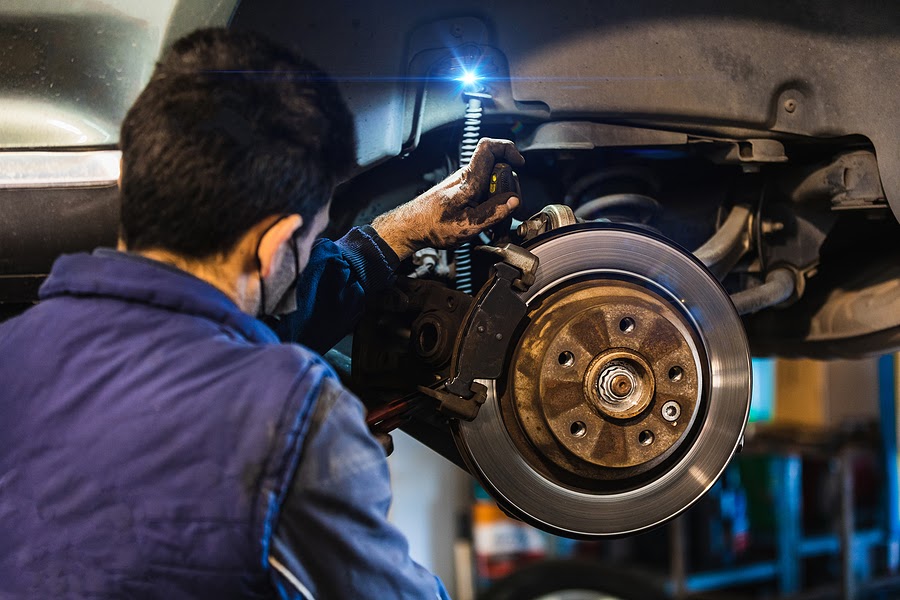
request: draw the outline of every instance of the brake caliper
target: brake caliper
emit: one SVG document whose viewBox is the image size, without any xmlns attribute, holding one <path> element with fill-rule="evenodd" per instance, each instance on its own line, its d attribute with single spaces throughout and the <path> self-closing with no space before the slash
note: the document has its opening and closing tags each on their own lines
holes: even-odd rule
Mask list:
<svg viewBox="0 0 900 600">
<path fill-rule="evenodd" d="M 422 386 L 418 388 L 422 393 L 438 401 L 438 410 L 447 416 L 468 421 L 474 420 L 487 397 L 487 388 L 475 380 L 497 378 L 502 374 L 510 342 L 528 307 L 519 295 L 534 283 L 539 260 L 532 253 L 518 246 L 508 244 L 500 248 L 485 246 L 478 249 L 495 254 L 500 260 L 494 264 L 491 282 L 484 287 L 466 316 L 457 340 L 451 364 L 451 374 L 445 385 L 437 389 Z"/>
</svg>

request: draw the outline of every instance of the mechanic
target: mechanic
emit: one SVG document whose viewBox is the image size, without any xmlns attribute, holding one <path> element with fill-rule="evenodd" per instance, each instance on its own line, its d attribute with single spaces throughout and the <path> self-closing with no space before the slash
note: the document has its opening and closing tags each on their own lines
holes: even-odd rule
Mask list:
<svg viewBox="0 0 900 600">
<path fill-rule="evenodd" d="M 277 324 L 283 338 L 299 339 L 321 353 L 352 328 L 368 295 L 388 285 L 400 261 L 421 247 L 449 247 L 506 218 L 519 202 L 509 194 L 484 200 L 495 159 L 521 166 L 522 158 L 510 141 L 482 140 L 469 165 L 411 202 L 334 241 L 315 240 L 326 226 L 334 185 L 355 166 L 354 122 L 333 81 L 296 53 L 250 33 L 211 28 L 175 42 L 128 113 L 122 127 L 120 248 L 59 257 L 41 290 L 41 303 L 0 327 L 0 595 L 4 597 L 252 598 L 445 598 L 441 582 L 409 558 L 406 540 L 386 519 L 391 494 L 385 452 L 365 427 L 363 408 L 316 353 L 297 344 L 283 343 L 258 317 L 293 313 Z"/>
</svg>

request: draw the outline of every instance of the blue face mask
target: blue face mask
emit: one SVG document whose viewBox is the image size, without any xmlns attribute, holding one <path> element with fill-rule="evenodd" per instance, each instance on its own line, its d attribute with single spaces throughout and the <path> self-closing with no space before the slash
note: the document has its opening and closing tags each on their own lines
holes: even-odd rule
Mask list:
<svg viewBox="0 0 900 600">
<path fill-rule="evenodd" d="M 258 316 L 277 316 L 287 314 L 297 310 L 297 280 L 299 276 L 299 252 L 297 246 L 298 242 L 296 234 L 288 240 L 288 255 L 284 256 L 277 269 L 264 279 L 261 274 L 261 263 L 259 259 L 257 246 L 257 261 L 259 266 L 260 296 L 260 302 Z M 269 227 L 266 232 L 281 220 L 281 218 Z"/>
</svg>

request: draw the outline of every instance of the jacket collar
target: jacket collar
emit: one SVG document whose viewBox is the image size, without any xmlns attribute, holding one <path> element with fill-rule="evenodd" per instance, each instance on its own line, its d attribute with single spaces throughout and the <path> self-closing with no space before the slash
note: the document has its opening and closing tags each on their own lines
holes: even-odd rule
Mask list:
<svg viewBox="0 0 900 600">
<path fill-rule="evenodd" d="M 100 248 L 89 254 L 83 253 L 60 256 L 55 262 L 49 276 L 39 290 L 41 300 L 62 296 L 83 296 L 104 297 L 143 304 L 209 319 L 232 328 L 248 340 L 259 343 L 275 343 L 279 340 L 272 330 L 254 317 L 242 312 L 228 296 L 210 284 L 180 269 L 135 254 Z"/>
</svg>

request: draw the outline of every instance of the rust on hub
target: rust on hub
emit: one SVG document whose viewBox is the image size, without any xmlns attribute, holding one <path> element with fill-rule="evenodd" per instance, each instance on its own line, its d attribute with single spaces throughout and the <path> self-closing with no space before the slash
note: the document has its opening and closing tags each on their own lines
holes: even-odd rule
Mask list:
<svg viewBox="0 0 900 600">
<path fill-rule="evenodd" d="M 582 401 L 586 401 L 599 415 L 619 420 L 633 418 L 644 412 L 652 402 L 655 389 L 655 381 L 651 367 L 641 354 L 626 348 L 614 348 L 602 352 L 593 358 L 584 375 Z M 616 382 L 624 379 L 629 392 L 621 396 L 617 391 Z"/>
<path fill-rule="evenodd" d="M 509 432 L 518 449 L 534 468 L 577 486 L 586 481 L 605 481 L 630 477 L 652 468 L 674 452 L 693 425 L 701 397 L 702 375 L 694 329 L 673 303 L 639 284 L 616 279 L 594 279 L 575 282 L 546 296 L 529 311 L 528 324 L 517 343 L 508 372 L 508 380 L 500 405 Z M 678 421 L 667 421 L 662 414 L 662 405 L 674 399 L 682 408 Z M 676 382 L 668 374 L 675 366 L 682 375 Z M 634 326 L 623 329 L 620 325 L 625 319 Z"/>
</svg>

